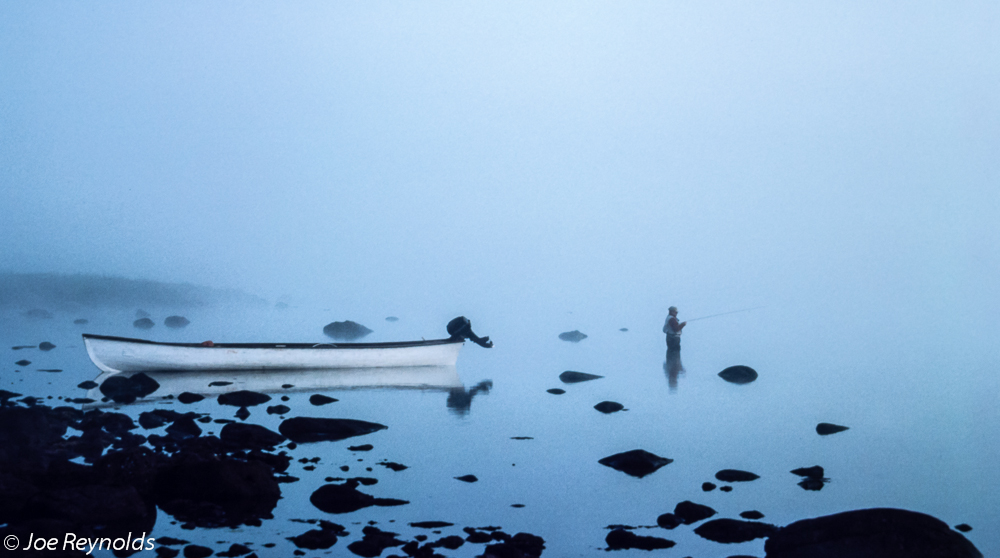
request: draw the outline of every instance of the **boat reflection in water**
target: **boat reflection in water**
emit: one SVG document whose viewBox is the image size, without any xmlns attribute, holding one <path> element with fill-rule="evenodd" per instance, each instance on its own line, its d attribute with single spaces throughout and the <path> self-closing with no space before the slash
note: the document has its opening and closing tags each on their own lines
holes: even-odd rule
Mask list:
<svg viewBox="0 0 1000 558">
<path fill-rule="evenodd" d="M 666 354 L 666 359 L 664 365 L 664 370 L 667 376 L 669 391 L 674 393 L 677 389 L 679 376 L 685 371 L 683 367 L 679 350 L 674 351 L 668 350 Z"/>
<path fill-rule="evenodd" d="M 480 392 L 488 392 L 492 382 L 487 380 L 467 391 L 458 374 L 455 366 L 410 366 L 404 367 L 273 370 L 169 371 L 144 373 L 159 384 L 159 388 L 151 394 L 137 400 L 136 403 L 157 403 L 170 396 L 176 397 L 185 392 L 211 397 L 230 392 L 245 390 L 263 393 L 289 394 L 299 392 L 319 393 L 327 391 L 382 389 L 401 390 L 443 391 L 448 393 L 447 406 L 452 410 L 463 414 L 468 412 L 473 396 Z M 104 397 L 98 386 L 88 392 L 87 397 L 96 402 L 83 405 L 85 409 L 119 405 L 111 401 L 101 402 Z M 99 385 L 112 376 L 130 377 L 129 373 L 103 373 L 94 380 Z"/>
</svg>

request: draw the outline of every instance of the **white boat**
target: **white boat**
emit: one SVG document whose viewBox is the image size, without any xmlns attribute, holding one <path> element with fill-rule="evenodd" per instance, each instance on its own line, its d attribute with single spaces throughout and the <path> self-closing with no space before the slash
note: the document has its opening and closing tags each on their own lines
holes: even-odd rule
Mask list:
<svg viewBox="0 0 1000 558">
<path fill-rule="evenodd" d="M 297 370 L 359 368 L 454 366 L 464 341 L 460 336 L 446 339 L 377 343 L 323 343 L 317 344 L 295 343 L 168 343 L 129 338 L 89 334 L 82 334 L 89 357 L 100 370 L 107 373 L 121 373 L 179 371 L 270 370 L 280 371 Z"/>
</svg>

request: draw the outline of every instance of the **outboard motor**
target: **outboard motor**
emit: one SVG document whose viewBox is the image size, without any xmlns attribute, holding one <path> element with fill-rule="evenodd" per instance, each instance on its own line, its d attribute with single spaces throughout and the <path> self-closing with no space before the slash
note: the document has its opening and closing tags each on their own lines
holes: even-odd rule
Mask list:
<svg viewBox="0 0 1000 558">
<path fill-rule="evenodd" d="M 493 347 L 493 343 L 488 336 L 480 338 L 471 331 L 471 321 L 463 316 L 460 316 L 450 321 L 447 325 L 447 330 L 452 339 L 462 338 L 471 340 L 482 347 L 487 348 Z"/>
</svg>

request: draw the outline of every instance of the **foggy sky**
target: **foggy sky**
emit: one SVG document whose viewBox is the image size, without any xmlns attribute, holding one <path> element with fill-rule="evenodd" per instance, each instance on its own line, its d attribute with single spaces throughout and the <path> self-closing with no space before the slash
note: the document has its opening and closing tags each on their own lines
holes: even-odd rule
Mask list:
<svg viewBox="0 0 1000 558">
<path fill-rule="evenodd" d="M 715 311 L 825 296 L 833 303 L 877 300 L 913 308 L 1000 311 L 996 281 L 1000 265 L 1000 7 L 994 2 L 598 2 L 409 3 L 57 2 L 0 3 L 0 186 L 2 270 L 98 273 L 240 288 L 266 297 L 304 297 L 344 304 L 366 296 L 391 304 L 420 299 L 472 305 L 484 298 L 511 304 L 612 307 L 632 299 Z"/>
</svg>

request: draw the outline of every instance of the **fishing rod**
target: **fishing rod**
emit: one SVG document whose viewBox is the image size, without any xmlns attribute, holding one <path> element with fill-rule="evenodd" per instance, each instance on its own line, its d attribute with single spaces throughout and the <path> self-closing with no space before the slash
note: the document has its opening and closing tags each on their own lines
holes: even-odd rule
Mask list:
<svg viewBox="0 0 1000 558">
<path fill-rule="evenodd" d="M 687 320 L 685 322 L 690 322 L 700 320 L 726 315 L 736 313 L 746 312 L 758 309 L 764 308 L 766 306 L 760 306 L 756 307 L 731 311 L 730 311 L 712 315 L 704 316 Z"/>
</svg>

